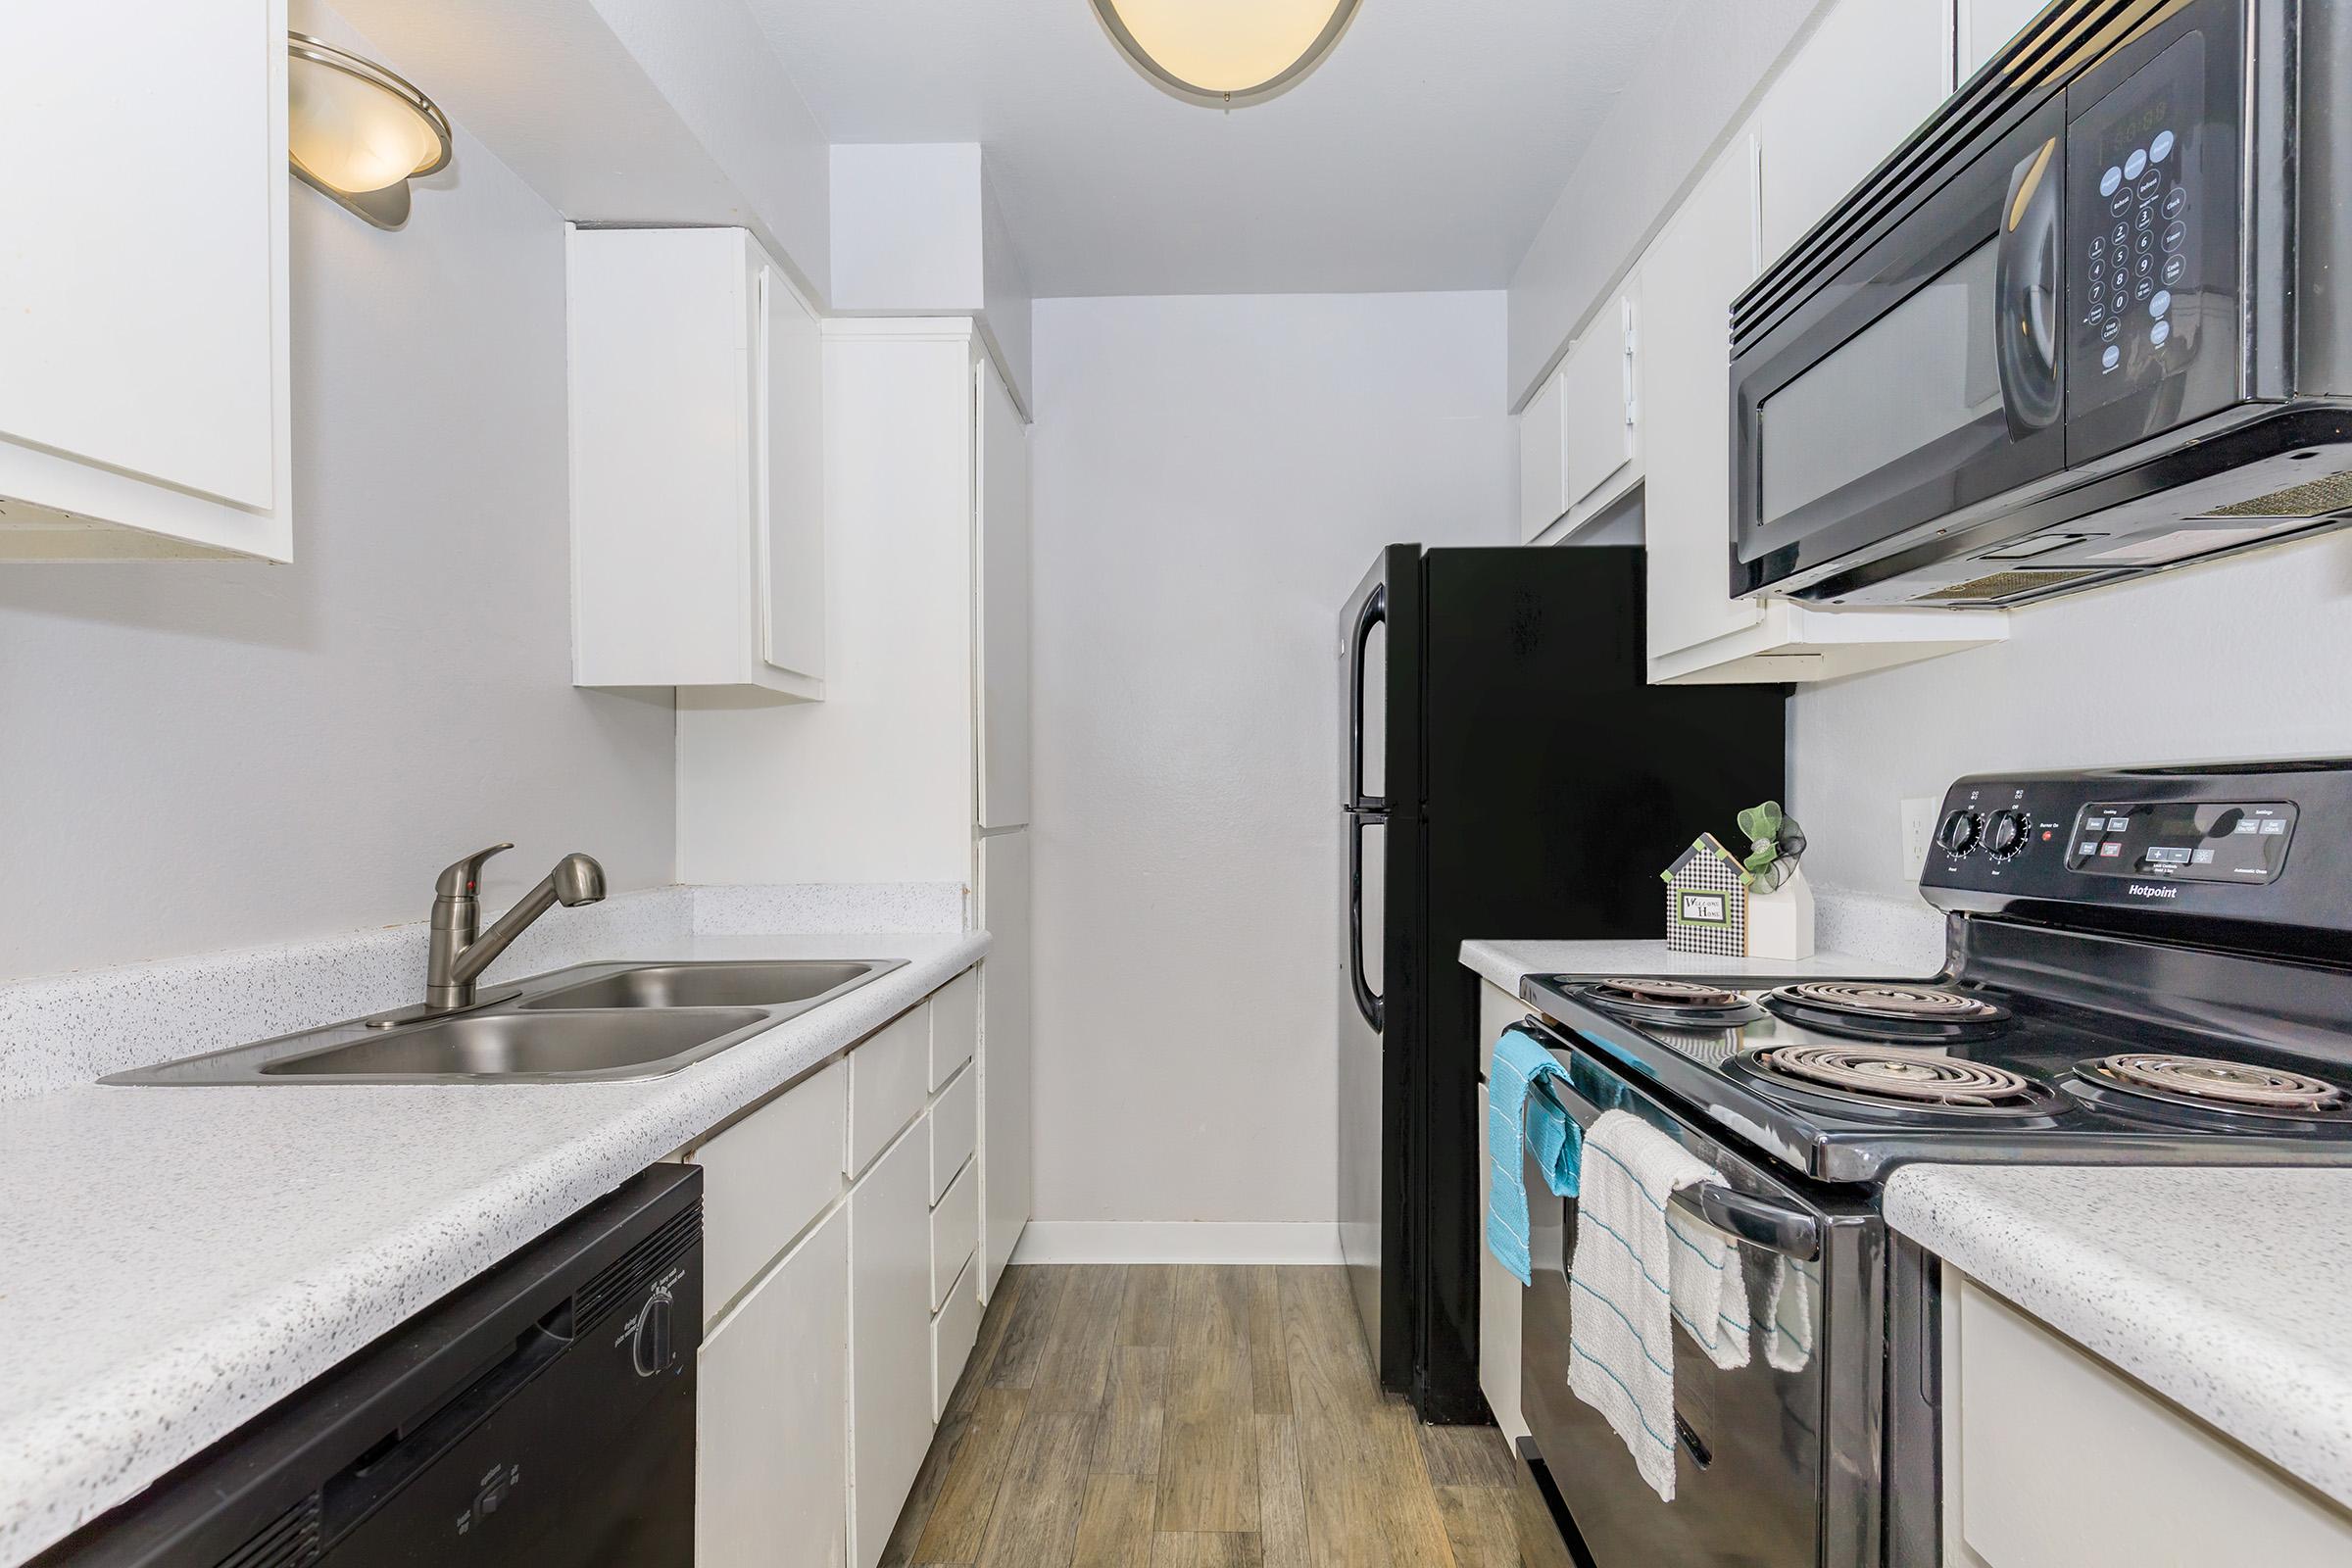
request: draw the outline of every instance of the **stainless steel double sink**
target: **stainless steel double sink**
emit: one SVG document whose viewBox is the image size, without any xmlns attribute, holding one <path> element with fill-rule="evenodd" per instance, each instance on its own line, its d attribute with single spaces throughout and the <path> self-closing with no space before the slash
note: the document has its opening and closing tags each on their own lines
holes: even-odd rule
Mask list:
<svg viewBox="0 0 2352 1568">
<path fill-rule="evenodd" d="M 486 1006 L 402 1022 L 355 1019 L 107 1077 L 104 1083 L 143 1085 L 353 1084 L 608 1081 L 655 1078 L 710 1056 L 781 1021 L 833 1001 L 906 960 L 795 960 L 583 964 L 522 981 Z"/>
</svg>

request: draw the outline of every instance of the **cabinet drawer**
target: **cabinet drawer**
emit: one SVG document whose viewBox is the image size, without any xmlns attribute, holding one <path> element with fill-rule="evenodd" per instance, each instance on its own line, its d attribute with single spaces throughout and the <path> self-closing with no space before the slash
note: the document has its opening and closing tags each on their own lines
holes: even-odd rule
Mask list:
<svg viewBox="0 0 2352 1568">
<path fill-rule="evenodd" d="M 863 1170 L 922 1108 L 926 1098 L 926 1066 L 930 1043 L 931 1007 L 928 1003 L 913 1008 L 854 1047 L 849 1057 L 849 1131 L 844 1168 L 852 1177 Z"/>
<path fill-rule="evenodd" d="M 978 970 L 967 970 L 935 993 L 930 1004 L 933 1015 L 928 1087 L 936 1092 L 964 1063 L 973 1058 L 978 1041 L 980 1015 Z"/>
<path fill-rule="evenodd" d="M 932 1109 L 930 1121 L 930 1175 L 932 1202 L 938 1203 L 950 1184 L 969 1160 L 976 1148 L 977 1124 L 977 1071 L 967 1069 L 942 1092 Z"/>
<path fill-rule="evenodd" d="M 935 1313 L 943 1307 L 950 1289 L 970 1258 L 976 1245 L 978 1224 L 977 1166 L 967 1164 L 931 1213 L 931 1308 Z"/>
<path fill-rule="evenodd" d="M 933 1418 L 939 1420 L 975 1345 L 982 1312 L 977 1293 L 975 1269 L 968 1264 L 950 1290 L 946 1304 L 933 1320 Z"/>
<path fill-rule="evenodd" d="M 2260 1564 L 2264 1568 L 2316 1568 L 2352 1562 L 2352 1516 L 1954 1271 L 1946 1271 L 1946 1562 L 1953 1568 L 2141 1568 L 2150 1564 Z"/>
<path fill-rule="evenodd" d="M 712 1321 L 781 1250 L 843 1192 L 840 1157 L 848 1099 L 848 1063 L 837 1061 L 693 1150 L 690 1158 L 705 1170 L 705 1298 L 708 1319 Z"/>
</svg>

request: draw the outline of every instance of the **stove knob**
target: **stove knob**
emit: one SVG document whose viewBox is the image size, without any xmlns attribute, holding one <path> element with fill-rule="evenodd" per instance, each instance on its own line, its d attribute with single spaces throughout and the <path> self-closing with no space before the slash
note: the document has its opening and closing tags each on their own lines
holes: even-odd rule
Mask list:
<svg viewBox="0 0 2352 1568">
<path fill-rule="evenodd" d="M 2017 809 L 2005 809 L 1993 814 L 1984 830 L 1984 845 L 1991 857 L 1997 859 L 2010 859 L 2023 849 L 2028 841 L 2030 824 L 2025 813 Z"/>
<path fill-rule="evenodd" d="M 1937 841 L 1946 852 L 1955 856 L 1964 855 L 1978 844 L 1984 821 L 1976 811 L 1962 808 L 1951 813 L 1945 818 L 1938 832 Z"/>
</svg>

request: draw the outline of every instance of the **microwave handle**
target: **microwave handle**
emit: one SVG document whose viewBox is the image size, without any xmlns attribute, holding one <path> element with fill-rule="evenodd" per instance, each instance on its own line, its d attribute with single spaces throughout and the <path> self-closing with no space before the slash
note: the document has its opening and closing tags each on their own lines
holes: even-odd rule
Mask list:
<svg viewBox="0 0 2352 1568">
<path fill-rule="evenodd" d="M 2014 166 L 2000 214 L 1995 289 L 1996 365 L 2010 438 L 2022 441 L 2054 424 L 2060 414 L 2063 390 L 2059 287 L 2062 222 L 2060 140 L 2052 135 Z"/>
</svg>

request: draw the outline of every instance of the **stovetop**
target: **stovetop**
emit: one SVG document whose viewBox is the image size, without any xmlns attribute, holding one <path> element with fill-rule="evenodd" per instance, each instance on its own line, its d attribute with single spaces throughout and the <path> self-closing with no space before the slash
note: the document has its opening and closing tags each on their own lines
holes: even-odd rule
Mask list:
<svg viewBox="0 0 2352 1568">
<path fill-rule="evenodd" d="M 1823 1181 L 1875 1183 L 1890 1165 L 1914 1158 L 1945 1162 L 2352 1163 L 2352 1045 L 2341 1058 L 2179 1028 L 2147 1016 L 1958 978 L 1892 987 L 1884 980 L 1720 983 L 1683 976 L 1662 991 L 1646 976 L 1628 986 L 1591 976 L 1534 975 L 1522 982 L 1521 998 L 1611 1068 L 1793 1169 Z M 1888 1016 L 1864 1016 L 1845 1007 L 1890 1004 Z M 2246 1096 L 2260 1103 L 2225 1105 L 2220 1094 Z"/>
</svg>

